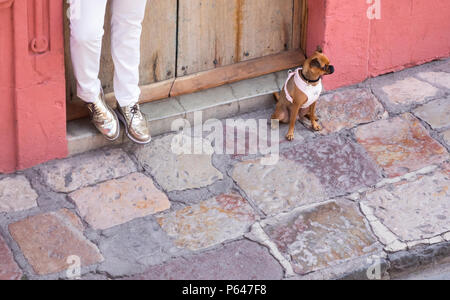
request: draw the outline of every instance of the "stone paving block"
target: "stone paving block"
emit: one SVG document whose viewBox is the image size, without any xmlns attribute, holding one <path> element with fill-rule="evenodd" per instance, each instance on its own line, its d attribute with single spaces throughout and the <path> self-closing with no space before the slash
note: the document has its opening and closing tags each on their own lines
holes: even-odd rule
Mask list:
<svg viewBox="0 0 450 300">
<path fill-rule="evenodd" d="M 208 186 L 219 180 L 223 179 L 223 174 L 218 171 L 212 164 L 211 159 L 213 151 L 211 144 L 204 139 L 197 137 L 193 138 L 185 136 L 179 139 L 173 139 L 181 136 L 172 134 L 156 140 L 150 145 L 146 147 L 139 147 L 135 152 L 136 157 L 143 166 L 155 179 L 160 186 L 167 192 L 199 188 Z M 201 147 L 198 149 L 203 149 L 203 154 L 185 154 L 188 153 L 197 153 L 192 151 L 197 145 Z M 189 147 L 189 143 L 194 146 Z"/>
<path fill-rule="evenodd" d="M 131 279 L 135 280 L 237 280 L 281 280 L 283 277 L 283 270 L 279 263 L 272 257 L 267 249 L 255 243 L 246 240 L 242 240 L 226 245 L 220 249 L 189 257 L 183 258 L 177 258 L 162 265 L 152 267 L 144 273 Z"/>
<path fill-rule="evenodd" d="M 133 173 L 123 178 L 102 183 L 92 187 L 88 187 L 74 192 L 69 195 L 71 199 L 75 202 L 80 212 L 82 218 L 94 228 L 102 230 L 131 221 L 131 220 L 166 210 L 170 208 L 170 203 L 166 195 L 157 189 L 154 184 L 151 178 L 139 173 Z"/>
<path fill-rule="evenodd" d="M 4 240 L 2 236 L 0 236 L 0 280 L 19 280 L 22 276 L 22 272 L 15 261 L 11 251 L 8 246 Z"/>
<path fill-rule="evenodd" d="M 119 149 L 110 149 L 106 150 L 100 150 L 92 153 L 88 153 L 67 159 L 55 161 L 49 163 L 38 167 L 38 170 L 43 177 L 44 182 L 56 192 L 61 192 L 68 193 L 84 187 L 115 178 L 121 177 L 133 172 L 137 171 L 135 164 L 123 150 Z"/>
<path fill-rule="evenodd" d="M 268 166 L 262 164 L 260 160 L 253 160 L 240 162 L 235 165 L 232 174 L 233 179 L 253 202 L 267 215 L 273 215 L 300 206 L 318 202 L 325 200 L 326 195 L 319 179 L 316 175 L 309 171 L 301 165 L 297 165 L 295 162 L 281 158 L 277 164 Z"/>
<path fill-rule="evenodd" d="M 374 214 L 380 221 L 403 241 L 411 241 L 431 238 L 446 232 L 450 230 L 450 193 L 449 189 L 450 183 L 450 172 L 438 172 L 430 176 L 425 176 L 414 182 L 400 182 L 395 184 L 390 188 L 377 190 L 367 193 L 363 203 L 369 206 L 374 210 Z"/>
<path fill-rule="evenodd" d="M 28 180 L 23 176 L 17 176 L 15 177 L 7 177 L 1 180 L 0 181 L 0 212 L 15 212 L 29 209 L 37 206 L 36 200 L 39 196 L 31 186 Z"/>
<path fill-rule="evenodd" d="M 445 128 L 450 126 L 450 97 L 442 99 L 436 100 L 426 104 L 414 110 L 414 114 L 421 119 L 428 123 L 432 128 L 437 130 Z"/>
<path fill-rule="evenodd" d="M 173 257 L 187 254 L 187 252 L 177 248 L 168 236 L 154 220 L 145 220 L 145 222 L 130 222 L 118 227 L 106 230 L 102 233 L 103 237 L 99 242 L 99 247 L 106 260 L 98 267 L 99 272 L 104 272 L 114 277 L 138 274 L 144 272 L 151 266 L 158 265 L 169 260 Z"/>
<path fill-rule="evenodd" d="M 294 271 L 298 274 L 305 274 L 341 263 L 345 260 L 354 259 L 367 255 L 379 252 L 380 246 L 370 231 L 355 203 L 339 200 L 304 209 L 298 209 L 288 214 L 267 221 L 263 228 L 267 234 L 275 243 L 278 249 L 291 263 Z"/>
<path fill-rule="evenodd" d="M 69 266 L 67 262 L 67 258 L 72 255 L 79 256 L 81 261 L 81 266 L 87 266 L 101 262 L 103 258 L 96 246 L 85 238 L 83 234 L 83 225 L 76 215 L 66 209 L 38 215 L 27 218 L 9 225 L 9 230 L 12 236 L 19 246 L 25 257 L 38 275 L 45 275 L 60 272 L 66 270 Z"/>
<path fill-rule="evenodd" d="M 163 230 L 171 237 L 175 239 L 175 244 L 180 248 L 186 248 L 192 250 L 198 250 L 207 248 L 228 240 L 234 239 L 240 237 L 247 231 L 248 227 L 256 221 L 257 217 L 251 207 L 241 196 L 234 194 L 224 194 L 200 203 L 174 212 L 158 218 L 157 220 Z"/>
<path fill-rule="evenodd" d="M 432 164 L 440 163 L 448 158 L 448 154 L 445 148 L 433 139 L 430 136 L 426 130 L 415 117 L 410 114 L 404 114 L 400 116 L 389 120 L 384 120 L 374 123 L 358 127 L 355 131 L 356 138 L 361 145 L 363 145 L 370 155 L 384 170 L 391 178 L 403 175 L 410 172 L 418 170 Z"/>
<path fill-rule="evenodd" d="M 445 88 L 450 89 L 450 74 L 445 72 L 423 72 L 416 75 L 421 79 L 426 81 L 436 86 Z"/>
<path fill-rule="evenodd" d="M 312 174 L 316 176 L 327 193 L 327 195 L 331 197 L 356 191 L 364 187 L 373 185 L 379 181 L 381 177 L 381 172 L 374 162 L 368 156 L 364 149 L 347 138 L 337 136 L 328 136 L 313 140 L 292 148 L 281 151 L 282 156 L 303 166 Z M 278 180 L 285 181 L 285 174 L 281 172 Z M 291 165 L 290 168 L 297 167 L 296 165 Z"/>
<path fill-rule="evenodd" d="M 394 105 L 404 105 L 417 104 L 422 103 L 428 99 L 437 95 L 439 90 L 428 83 L 417 79 L 412 77 L 409 77 L 404 79 L 396 81 L 391 84 L 383 86 L 382 89 L 387 96 L 387 100 Z"/>
<path fill-rule="evenodd" d="M 387 113 L 383 107 L 369 89 L 363 88 L 359 88 L 357 89 L 346 89 L 327 94 L 321 97 L 317 103 L 317 114 L 323 129 L 320 133 L 326 134 L 339 131 L 346 128 L 352 128 L 359 124 L 367 123 L 387 117 Z"/>
</svg>

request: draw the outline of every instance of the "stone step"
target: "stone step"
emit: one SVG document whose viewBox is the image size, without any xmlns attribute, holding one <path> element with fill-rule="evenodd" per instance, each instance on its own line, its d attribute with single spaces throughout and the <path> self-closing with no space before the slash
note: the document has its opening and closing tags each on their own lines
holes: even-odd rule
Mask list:
<svg viewBox="0 0 450 300">
<path fill-rule="evenodd" d="M 147 115 L 152 134 L 154 137 L 171 131 L 172 122 L 180 118 L 189 120 L 192 124 L 195 111 L 203 111 L 203 120 L 214 119 L 222 119 L 233 116 L 271 107 L 274 103 L 273 93 L 279 91 L 283 85 L 287 77 L 287 71 L 281 71 L 259 77 L 245 80 L 191 94 L 184 95 L 152 102 L 141 105 L 142 111 Z M 88 119 L 80 119 L 67 122 L 67 133 L 69 156 L 78 154 L 100 148 L 109 145 L 114 145 L 121 144 L 129 140 L 123 135 L 123 130 L 120 138 L 113 143 L 106 140 L 90 123 Z"/>
</svg>

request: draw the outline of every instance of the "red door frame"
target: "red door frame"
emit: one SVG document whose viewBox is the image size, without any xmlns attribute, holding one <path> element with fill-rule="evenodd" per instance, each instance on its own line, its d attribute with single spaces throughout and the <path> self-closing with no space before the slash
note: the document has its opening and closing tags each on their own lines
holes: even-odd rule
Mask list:
<svg viewBox="0 0 450 300">
<path fill-rule="evenodd" d="M 67 156 L 65 90 L 64 52 L 63 35 L 63 1 L 45 0 L 0 0 L 0 67 L 0 94 L 3 98 L 0 102 L 0 172 L 5 173 L 28 168 L 46 161 Z"/>
</svg>

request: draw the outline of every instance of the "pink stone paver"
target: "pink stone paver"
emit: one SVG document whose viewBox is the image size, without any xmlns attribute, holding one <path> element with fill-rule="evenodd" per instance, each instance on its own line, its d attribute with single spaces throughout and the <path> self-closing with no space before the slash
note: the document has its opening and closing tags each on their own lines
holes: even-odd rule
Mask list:
<svg viewBox="0 0 450 300">
<path fill-rule="evenodd" d="M 144 273 L 138 276 L 131 278 L 141 280 L 279 280 L 283 278 L 283 270 L 281 266 L 270 254 L 267 248 L 246 240 L 242 240 L 228 244 L 219 249 L 200 254 L 186 258 L 177 258 L 164 264 L 150 268 Z"/>
<path fill-rule="evenodd" d="M 174 212 L 158 218 L 157 221 L 163 229 L 171 237 L 175 239 L 175 244 L 180 248 L 187 248 L 191 250 L 198 250 L 207 248 L 225 241 L 237 238 L 243 235 L 249 227 L 258 219 L 250 205 L 240 196 L 236 194 L 224 194 L 200 203 Z"/>
<path fill-rule="evenodd" d="M 333 136 L 330 135 L 309 141 L 295 147 L 281 151 L 281 155 L 287 159 L 297 163 L 292 165 L 291 168 L 295 168 L 297 164 L 301 165 L 318 178 L 320 183 L 326 191 L 329 197 L 341 195 L 355 191 L 366 186 L 371 186 L 376 183 L 381 179 L 381 171 L 375 163 L 369 158 L 363 148 L 348 138 L 340 136 Z M 280 178 L 283 178 L 283 172 L 280 172 Z"/>
<path fill-rule="evenodd" d="M 411 241 L 431 238 L 444 233 L 450 231 L 450 172 L 445 170 L 431 175 L 424 176 L 413 182 L 400 182 L 392 185 L 392 187 L 371 191 L 367 193 L 363 202 L 374 210 L 374 214 L 377 218 L 403 241 Z"/>
<path fill-rule="evenodd" d="M 379 120 L 387 116 L 387 113 L 383 107 L 372 93 L 367 89 L 357 88 L 359 89 L 347 89 L 322 96 L 317 103 L 317 113 L 320 119 L 320 123 L 324 129 L 319 133 L 326 134 L 339 131 L 346 128 L 351 128 L 359 124 L 372 122 L 373 121 Z"/>
<path fill-rule="evenodd" d="M 14 177 L 8 177 L 0 180 L 0 212 L 14 212 L 26 210 L 37 206 L 36 200 L 39 196 L 31 186 L 27 178 L 23 176 L 16 176 Z"/>
<path fill-rule="evenodd" d="M 121 177 L 137 171 L 135 164 L 125 152 L 121 149 L 108 149 L 98 151 L 91 153 L 87 153 L 62 160 L 58 160 L 42 165 L 37 168 L 42 177 L 45 184 L 57 192 L 69 193 L 81 188 L 95 184 L 103 181 Z"/>
<path fill-rule="evenodd" d="M 395 177 L 403 175 L 409 172 L 416 171 L 429 165 L 439 163 L 448 159 L 448 154 L 445 148 L 432 138 L 416 118 L 408 113 L 392 119 L 380 121 L 359 127 L 355 131 L 357 141 L 367 150 L 370 155 L 385 171 L 391 177 Z"/>
<path fill-rule="evenodd" d="M 304 209 L 298 209 L 289 214 L 284 215 L 273 220 L 268 220 L 268 224 L 263 229 L 275 243 L 278 249 L 291 263 L 295 272 L 299 274 L 305 274 L 338 264 L 348 259 L 353 259 L 380 251 L 382 247 L 376 241 L 358 208 L 355 204 L 348 201 L 339 200 Z"/>
<path fill-rule="evenodd" d="M 83 218 L 95 229 L 105 229 L 131 221 L 131 220 L 166 210 L 170 208 L 170 203 L 166 195 L 155 187 L 152 179 L 143 174 L 137 173 L 133 173 L 123 178 L 110 181 L 76 191 L 70 194 L 70 198 L 75 202 Z"/>
<path fill-rule="evenodd" d="M 14 260 L 12 253 L 8 246 L 2 237 L 0 235 L 0 280 L 16 280 L 21 279 L 22 273 L 17 264 Z"/>
<path fill-rule="evenodd" d="M 62 209 L 58 211 L 38 215 L 27 218 L 9 225 L 9 230 L 12 236 L 19 246 L 25 257 L 38 275 L 45 275 L 60 272 L 68 269 L 70 265 L 66 262 L 69 257 L 74 255 L 80 257 L 81 265 L 86 266 L 101 262 L 103 258 L 96 246 L 85 238 L 83 234 L 83 225 L 76 215 L 66 209 Z"/>
</svg>

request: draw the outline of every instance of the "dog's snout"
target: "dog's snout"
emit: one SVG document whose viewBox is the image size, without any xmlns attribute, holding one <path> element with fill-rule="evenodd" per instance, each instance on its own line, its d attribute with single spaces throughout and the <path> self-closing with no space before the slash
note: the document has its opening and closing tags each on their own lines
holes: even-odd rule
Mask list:
<svg viewBox="0 0 450 300">
<path fill-rule="evenodd" d="M 333 74 L 335 71 L 335 69 L 333 65 L 329 65 L 328 70 L 328 74 Z"/>
</svg>

